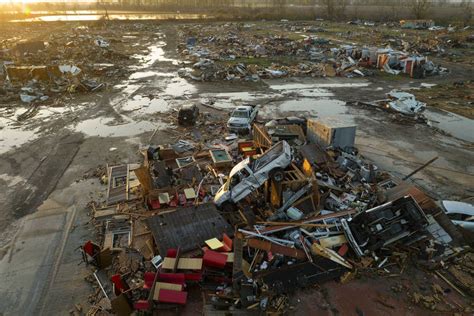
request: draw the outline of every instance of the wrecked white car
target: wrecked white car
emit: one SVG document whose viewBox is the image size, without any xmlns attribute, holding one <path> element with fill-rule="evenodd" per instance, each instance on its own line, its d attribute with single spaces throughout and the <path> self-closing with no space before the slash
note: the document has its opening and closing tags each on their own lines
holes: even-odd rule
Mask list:
<svg viewBox="0 0 474 316">
<path fill-rule="evenodd" d="M 257 106 L 251 105 L 243 105 L 245 106 L 240 106 L 235 109 L 230 115 L 230 117 L 227 123 L 227 127 L 230 132 L 243 133 L 250 133 L 252 125 L 258 114 L 258 110 Z"/>
<path fill-rule="evenodd" d="M 442 208 L 447 215 L 454 224 L 462 227 L 467 230 L 474 231 L 474 205 L 468 203 L 456 201 L 443 200 L 441 204 Z"/>
<path fill-rule="evenodd" d="M 422 112 L 426 107 L 426 103 L 421 102 L 416 100 L 414 95 L 409 93 L 395 90 L 393 90 L 387 94 L 389 100 L 387 104 L 387 108 L 393 111 L 407 115 L 414 116 L 414 115 Z"/>
<path fill-rule="evenodd" d="M 214 199 L 215 204 L 219 207 L 225 208 L 227 204 L 230 208 L 231 207 L 257 189 L 266 182 L 270 177 L 277 181 L 282 181 L 284 177 L 284 169 L 289 166 L 292 160 L 291 148 L 287 142 L 283 141 L 276 144 L 261 156 L 256 159 L 247 158 L 239 163 L 232 169 L 226 182 L 217 192 Z"/>
</svg>

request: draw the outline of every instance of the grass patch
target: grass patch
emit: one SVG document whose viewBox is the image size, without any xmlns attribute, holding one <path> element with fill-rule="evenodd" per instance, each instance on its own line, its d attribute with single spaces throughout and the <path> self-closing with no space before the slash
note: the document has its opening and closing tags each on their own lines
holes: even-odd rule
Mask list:
<svg viewBox="0 0 474 316">
<path fill-rule="evenodd" d="M 471 92 L 474 87 L 474 83 L 468 82 L 461 86 L 447 85 L 449 84 L 435 86 L 435 87 L 417 90 L 414 91 L 416 98 L 430 106 L 438 108 L 472 119 L 474 119 L 474 107 L 470 103 L 473 99 Z"/>
<path fill-rule="evenodd" d="M 405 80 L 408 78 L 409 80 L 409 76 L 405 74 L 401 74 L 395 75 L 379 70 L 380 71 L 375 72 L 375 78 L 379 78 L 385 81 L 400 81 Z"/>
</svg>

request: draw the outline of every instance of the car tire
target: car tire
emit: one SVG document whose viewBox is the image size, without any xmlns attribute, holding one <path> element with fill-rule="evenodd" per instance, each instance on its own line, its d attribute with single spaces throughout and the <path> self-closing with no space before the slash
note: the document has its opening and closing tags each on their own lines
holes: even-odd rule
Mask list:
<svg viewBox="0 0 474 316">
<path fill-rule="evenodd" d="M 282 182 L 284 179 L 284 173 L 283 169 L 279 168 L 276 168 L 271 171 L 270 176 L 275 182 Z"/>
</svg>

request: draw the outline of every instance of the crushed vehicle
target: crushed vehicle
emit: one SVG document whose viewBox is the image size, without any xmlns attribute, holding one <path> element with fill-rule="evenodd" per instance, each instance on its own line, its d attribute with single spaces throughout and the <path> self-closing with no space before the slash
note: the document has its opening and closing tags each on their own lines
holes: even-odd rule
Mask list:
<svg viewBox="0 0 474 316">
<path fill-rule="evenodd" d="M 467 230 L 474 231 L 474 206 L 471 204 L 463 202 L 445 200 L 441 202 L 442 208 L 449 218 L 454 224 L 462 227 Z"/>
<path fill-rule="evenodd" d="M 196 122 L 199 115 L 199 108 L 194 104 L 186 104 L 181 106 L 178 112 L 178 124 L 183 125 L 194 125 Z"/>
<path fill-rule="evenodd" d="M 217 192 L 214 199 L 215 204 L 219 207 L 225 208 L 228 204 L 230 207 L 244 198 L 264 184 L 270 177 L 278 182 L 283 180 L 284 175 L 283 170 L 290 165 L 292 160 L 291 147 L 286 141 L 281 141 L 275 145 L 257 159 L 253 159 L 249 157 L 239 163 L 232 169 L 226 182 Z"/>
<path fill-rule="evenodd" d="M 387 94 L 389 100 L 387 104 L 387 108 L 396 112 L 412 116 L 422 112 L 426 107 L 426 103 L 421 102 L 416 100 L 414 95 L 409 93 L 405 92 L 394 90 Z"/>
<path fill-rule="evenodd" d="M 258 113 L 258 107 L 255 105 L 243 105 L 245 106 L 240 106 L 235 109 L 230 115 L 230 117 L 227 123 L 227 127 L 230 132 L 245 133 L 250 133 L 252 125 L 256 118 Z"/>
<path fill-rule="evenodd" d="M 406 196 L 398 199 L 359 213 L 350 219 L 342 219 L 341 221 L 346 237 L 358 256 L 364 256 L 381 248 L 397 242 L 406 241 L 410 239 L 422 232 L 428 223 L 425 213 L 411 196 Z"/>
</svg>

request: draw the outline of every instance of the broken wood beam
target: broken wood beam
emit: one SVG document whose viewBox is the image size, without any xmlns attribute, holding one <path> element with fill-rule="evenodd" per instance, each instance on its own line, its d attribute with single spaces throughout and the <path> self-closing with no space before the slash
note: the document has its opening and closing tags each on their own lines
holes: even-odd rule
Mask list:
<svg viewBox="0 0 474 316">
<path fill-rule="evenodd" d="M 277 225 L 271 226 L 261 229 L 259 229 L 258 233 L 263 235 L 270 234 L 277 232 L 282 231 L 293 228 L 297 225 L 300 224 L 312 224 L 312 223 L 321 221 L 325 219 L 337 218 L 347 216 L 356 213 L 356 210 L 348 210 L 346 211 L 342 211 L 329 214 L 315 216 L 304 221 L 291 222 L 291 225 Z M 303 226 L 305 225 L 300 225 Z"/>
<path fill-rule="evenodd" d="M 290 257 L 298 259 L 307 259 L 305 252 L 301 250 L 284 246 L 278 245 L 271 242 L 257 239 L 250 239 L 247 241 L 247 245 L 252 248 L 268 251 Z"/>
</svg>

